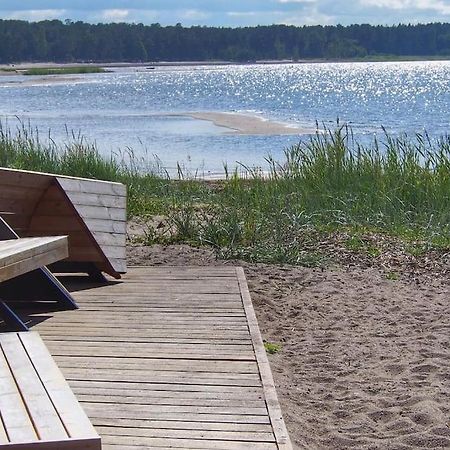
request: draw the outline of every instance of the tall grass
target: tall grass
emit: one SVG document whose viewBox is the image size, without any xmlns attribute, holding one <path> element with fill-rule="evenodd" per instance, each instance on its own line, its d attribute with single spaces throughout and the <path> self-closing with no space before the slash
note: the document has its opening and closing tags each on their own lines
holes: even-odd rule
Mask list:
<svg viewBox="0 0 450 450">
<path fill-rule="evenodd" d="M 371 145 L 359 145 L 345 126 L 323 131 L 286 150 L 283 162 L 267 158 L 269 170 L 265 173 L 249 170 L 249 176 L 245 179 L 228 170 L 226 180 L 214 182 L 184 179 L 181 172 L 176 180 L 154 172 L 143 173 L 137 160 L 132 155 L 127 164 L 119 157 L 103 158 L 95 146 L 74 135 L 63 145 L 57 145 L 50 140 L 43 144 L 38 134 L 28 127 L 23 127 L 13 134 L 6 128 L 0 129 L 0 165 L 4 166 L 124 182 L 129 188 L 129 217 L 138 216 L 146 220 L 158 214 L 159 222 L 148 220 L 147 242 L 183 242 L 213 246 L 222 257 L 238 257 L 254 261 L 315 265 L 323 256 L 322 243 L 335 233 L 346 233 L 352 246 L 359 242 L 358 236 L 368 232 L 390 236 L 416 248 L 450 250 L 450 137 L 432 141 L 425 135 L 393 137 L 386 134 L 381 141 L 374 140 Z M 376 254 L 378 250 L 370 246 L 370 252 Z"/>
</svg>

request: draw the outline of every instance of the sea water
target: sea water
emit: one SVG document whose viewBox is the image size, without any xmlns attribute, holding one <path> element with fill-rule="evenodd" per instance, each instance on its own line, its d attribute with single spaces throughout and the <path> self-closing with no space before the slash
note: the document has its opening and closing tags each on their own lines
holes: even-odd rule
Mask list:
<svg viewBox="0 0 450 450">
<path fill-rule="evenodd" d="M 178 165 L 191 174 L 202 176 L 223 173 L 224 163 L 230 168 L 241 164 L 252 167 L 265 167 L 267 155 L 281 160 L 285 149 L 308 136 L 286 135 L 240 135 L 206 121 L 193 119 L 183 114 L 188 112 L 211 111 L 246 113 L 312 130 L 319 124 L 333 128 L 337 121 L 351 125 L 356 141 L 369 142 L 376 135 L 383 135 L 383 127 L 393 135 L 406 133 L 413 138 L 415 134 L 427 132 L 432 138 L 444 135 L 449 131 L 450 107 L 450 62 L 416 62 L 330 63 L 264 65 L 190 66 L 116 69 L 108 73 L 57 76 L 61 81 L 53 82 L 50 77 L 18 76 L 0 76 L 0 117 L 13 130 L 18 124 L 18 119 L 38 129 L 44 139 L 50 130 L 52 139 L 58 142 L 68 141 L 67 130 L 84 136 L 87 141 L 94 142 L 103 154 L 125 157 L 130 154 L 141 162 L 144 170 L 154 168 L 155 161 L 172 175 Z"/>
</svg>

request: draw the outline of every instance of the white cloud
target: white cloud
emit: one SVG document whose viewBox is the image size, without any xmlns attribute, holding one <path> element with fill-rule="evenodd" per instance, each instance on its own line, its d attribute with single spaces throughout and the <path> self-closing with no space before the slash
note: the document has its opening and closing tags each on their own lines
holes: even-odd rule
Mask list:
<svg viewBox="0 0 450 450">
<path fill-rule="evenodd" d="M 210 17 L 210 14 L 209 14 L 204 11 L 193 9 L 187 9 L 189 10 L 184 10 L 180 12 L 180 17 L 183 19 L 190 20 L 188 21 L 202 20 L 202 21 Z"/>
<path fill-rule="evenodd" d="M 13 19 L 20 20 L 37 21 L 51 19 L 59 19 L 66 16 L 68 10 L 62 9 L 38 9 L 34 10 L 7 11 L 2 13 L 2 19 Z"/>
<path fill-rule="evenodd" d="M 102 11 L 101 10 L 100 16 L 103 20 L 110 21 L 124 21 L 129 17 L 130 11 L 126 9 L 107 9 Z"/>
<path fill-rule="evenodd" d="M 383 8 L 398 10 L 414 10 L 414 9 L 422 11 L 433 11 L 441 14 L 448 15 L 450 14 L 450 3 L 442 0 L 360 0 L 360 6 L 373 6 Z"/>
<path fill-rule="evenodd" d="M 277 2 L 281 4 L 296 3 L 303 3 L 301 4 L 310 3 L 316 3 L 316 0 L 277 0 Z"/>
</svg>

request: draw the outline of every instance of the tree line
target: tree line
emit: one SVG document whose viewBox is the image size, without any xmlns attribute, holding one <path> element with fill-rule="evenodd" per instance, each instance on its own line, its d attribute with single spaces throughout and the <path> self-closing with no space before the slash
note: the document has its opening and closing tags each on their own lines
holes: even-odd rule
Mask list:
<svg viewBox="0 0 450 450">
<path fill-rule="evenodd" d="M 32 22 L 16 20 L 0 20 L 0 63 L 11 63 L 25 61 L 83 62 L 152 61 L 199 61 L 216 60 L 241 61 L 326 58 L 331 59 L 345 59 L 378 56 L 450 56 L 450 23 L 385 26 L 360 25 L 340 26 L 304 26 L 300 27 L 280 25 L 234 28 L 198 26 L 184 27 L 180 24 L 170 26 L 117 23 L 103 24 L 90 24 L 82 22 L 51 20 Z"/>
</svg>

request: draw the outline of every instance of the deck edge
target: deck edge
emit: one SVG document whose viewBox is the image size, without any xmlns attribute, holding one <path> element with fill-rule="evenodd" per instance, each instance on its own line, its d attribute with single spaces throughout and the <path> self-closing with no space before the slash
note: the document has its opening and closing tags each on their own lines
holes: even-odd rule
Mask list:
<svg viewBox="0 0 450 450">
<path fill-rule="evenodd" d="M 247 283 L 243 267 L 236 267 L 236 274 L 245 312 L 257 362 L 259 369 L 264 392 L 269 415 L 275 435 L 276 442 L 279 448 L 285 450 L 292 450 L 293 448 L 282 414 L 271 370 L 262 339 Z"/>
</svg>

